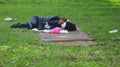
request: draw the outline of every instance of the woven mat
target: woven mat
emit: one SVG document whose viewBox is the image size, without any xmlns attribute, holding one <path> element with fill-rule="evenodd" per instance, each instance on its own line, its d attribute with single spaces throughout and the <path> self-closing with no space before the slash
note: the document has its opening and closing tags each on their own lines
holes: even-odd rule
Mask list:
<svg viewBox="0 0 120 67">
<path fill-rule="evenodd" d="M 46 42 L 58 44 L 72 45 L 85 45 L 83 46 L 90 45 L 94 45 L 98 43 L 94 40 L 96 39 L 91 38 L 89 35 L 84 32 L 79 28 L 77 28 L 77 31 L 71 31 L 70 33 L 66 34 L 56 34 L 42 33 L 38 33 L 39 36 L 41 41 Z"/>
</svg>

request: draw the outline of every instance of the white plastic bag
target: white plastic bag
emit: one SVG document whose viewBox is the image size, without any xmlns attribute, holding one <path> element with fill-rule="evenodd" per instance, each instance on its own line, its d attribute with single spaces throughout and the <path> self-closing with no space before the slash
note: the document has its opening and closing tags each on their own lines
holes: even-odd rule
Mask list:
<svg viewBox="0 0 120 67">
<path fill-rule="evenodd" d="M 118 31 L 118 29 L 113 30 L 109 31 L 109 33 L 117 33 Z"/>
<path fill-rule="evenodd" d="M 7 18 L 4 18 L 5 23 L 6 22 L 15 21 L 16 19 L 9 17 L 5 17 Z"/>
</svg>

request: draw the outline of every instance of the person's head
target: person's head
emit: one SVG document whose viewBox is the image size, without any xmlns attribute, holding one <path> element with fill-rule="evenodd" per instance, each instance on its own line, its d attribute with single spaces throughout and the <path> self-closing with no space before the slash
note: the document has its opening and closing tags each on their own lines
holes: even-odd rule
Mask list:
<svg viewBox="0 0 120 67">
<path fill-rule="evenodd" d="M 66 24 L 65 30 L 72 31 L 73 31 L 77 30 L 76 25 L 74 23 L 68 22 Z"/>
<path fill-rule="evenodd" d="M 65 27 L 64 29 L 69 31 L 73 31 L 77 30 L 76 25 L 73 23 L 69 21 L 68 22 L 66 18 L 61 18 L 58 20 L 58 24 L 64 24 L 62 23 L 66 22 Z"/>
<path fill-rule="evenodd" d="M 67 19 L 65 18 L 61 18 L 58 20 L 58 24 L 61 24 L 67 21 Z"/>
</svg>

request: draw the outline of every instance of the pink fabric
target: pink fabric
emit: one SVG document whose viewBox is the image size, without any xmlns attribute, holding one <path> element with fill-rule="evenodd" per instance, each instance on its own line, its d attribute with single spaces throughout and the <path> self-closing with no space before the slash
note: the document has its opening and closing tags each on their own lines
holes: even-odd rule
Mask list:
<svg viewBox="0 0 120 67">
<path fill-rule="evenodd" d="M 51 35 L 52 34 L 59 34 L 62 29 L 63 28 L 57 27 L 56 27 L 50 30 Z"/>
</svg>

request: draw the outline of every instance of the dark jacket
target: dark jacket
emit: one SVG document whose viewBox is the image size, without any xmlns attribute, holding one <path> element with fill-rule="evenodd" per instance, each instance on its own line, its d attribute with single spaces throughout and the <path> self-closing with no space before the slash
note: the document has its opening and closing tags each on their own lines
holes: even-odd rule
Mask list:
<svg viewBox="0 0 120 67">
<path fill-rule="evenodd" d="M 36 17 L 36 25 L 35 25 L 37 29 L 41 30 L 45 29 L 45 25 L 47 21 L 49 23 L 47 24 L 51 27 L 49 28 L 52 29 L 56 27 L 61 27 L 61 25 L 58 25 L 58 20 L 60 19 L 59 16 L 48 16 L 44 17 L 40 16 L 33 16 Z M 65 23 L 67 24 L 66 25 L 65 30 L 71 31 L 75 31 L 76 29 L 76 25 L 72 23 L 69 21 Z"/>
<path fill-rule="evenodd" d="M 48 24 L 50 27 L 50 29 L 61 26 L 59 25 L 58 24 L 59 16 L 48 16 L 44 17 L 40 16 L 37 16 L 36 18 L 37 22 L 36 20 L 36 25 L 38 29 L 46 29 L 44 27 L 47 21 L 48 23 Z"/>
</svg>

